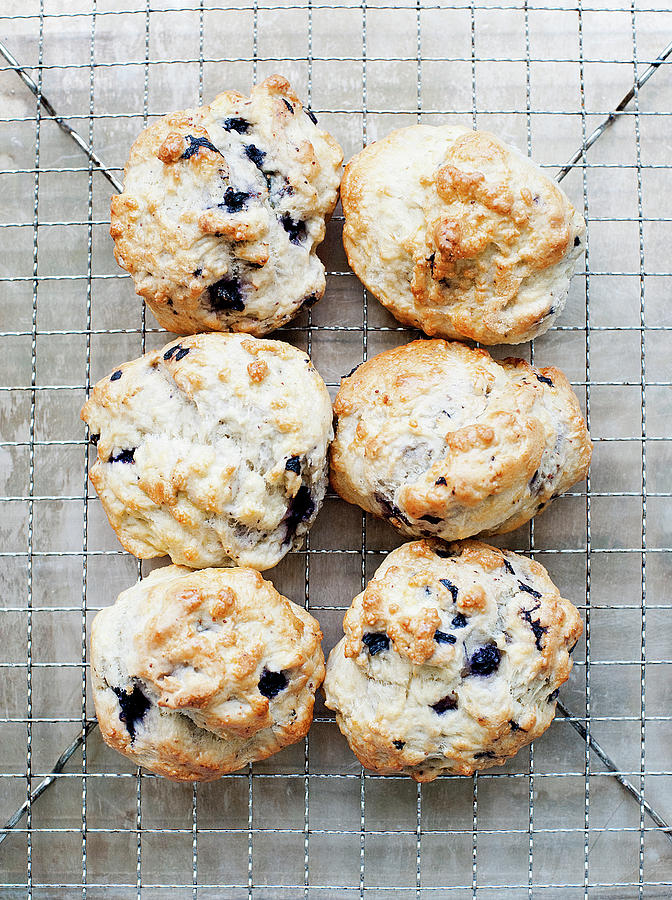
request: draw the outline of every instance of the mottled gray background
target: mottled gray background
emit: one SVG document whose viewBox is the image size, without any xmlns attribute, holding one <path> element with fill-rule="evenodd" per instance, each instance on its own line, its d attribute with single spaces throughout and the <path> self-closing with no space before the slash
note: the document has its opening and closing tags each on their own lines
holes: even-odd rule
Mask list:
<svg viewBox="0 0 672 900">
<path fill-rule="evenodd" d="M 308 740 L 245 772 L 193 789 L 142 774 L 102 744 L 97 728 L 0 848 L 0 897 L 153 897 L 200 898 L 529 898 L 664 898 L 672 891 L 672 847 L 562 717 L 531 750 L 477 778 L 443 778 L 420 788 L 408 780 L 364 775 L 321 702 Z M 1 38 L 68 122 L 82 134 L 117 176 L 143 121 L 232 87 L 247 92 L 252 82 L 276 71 L 286 74 L 351 157 L 364 143 L 414 121 L 475 123 L 526 149 L 555 174 L 670 40 L 672 18 L 667 1 L 611 4 L 458 1 L 453 8 L 428 2 L 333 4 L 242 1 L 237 3 L 124 0 L 45 0 L 42 20 L 37 0 L 6 0 L 0 7 Z M 10 817 L 93 715 L 87 682 L 85 636 L 92 617 L 138 576 L 138 562 L 121 550 L 86 479 L 87 448 L 79 411 L 89 385 L 120 363 L 166 341 L 114 260 L 108 231 L 111 185 L 49 118 L 36 121 L 36 100 L 9 66 L 0 68 L 0 342 L 0 824 Z M 671 464 L 670 244 L 671 75 L 663 65 L 563 183 L 589 221 L 589 250 L 557 328 L 519 353 L 566 370 L 586 410 L 595 444 L 591 483 L 577 485 L 533 525 L 505 538 L 504 546 L 533 550 L 565 594 L 581 608 L 589 625 L 562 699 L 628 776 L 662 815 L 672 819 L 670 596 Z M 323 626 L 326 652 L 339 638 L 342 612 L 398 538 L 390 528 L 330 495 L 304 549 L 268 574 L 279 590 L 310 608 Z M 350 274 L 341 245 L 339 208 L 321 252 L 329 273 L 325 299 L 278 335 L 306 348 L 334 394 L 340 376 L 365 357 L 410 338 Z"/>
</svg>

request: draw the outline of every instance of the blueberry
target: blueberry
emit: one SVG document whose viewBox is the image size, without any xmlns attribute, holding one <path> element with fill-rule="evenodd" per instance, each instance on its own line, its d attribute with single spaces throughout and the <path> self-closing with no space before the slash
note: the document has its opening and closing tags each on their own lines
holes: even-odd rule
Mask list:
<svg viewBox="0 0 672 900">
<path fill-rule="evenodd" d="M 286 536 L 288 540 L 294 534 L 299 523 L 306 521 L 312 515 L 315 510 L 315 504 L 309 489 L 306 485 L 302 485 L 291 501 L 283 520 L 286 525 Z"/>
<path fill-rule="evenodd" d="M 548 703 L 553 702 L 558 699 L 559 693 L 559 688 L 556 688 L 552 693 L 548 695 L 547 700 Z"/>
<path fill-rule="evenodd" d="M 261 169 L 263 165 L 266 155 L 266 153 L 251 143 L 250 145 L 245 146 L 244 151 L 247 157 L 257 168 Z"/>
<path fill-rule="evenodd" d="M 512 566 L 506 558 L 502 558 L 504 559 L 502 561 L 505 568 L 508 573 L 515 576 L 515 572 Z"/>
<path fill-rule="evenodd" d="M 374 492 L 374 498 L 382 508 L 382 513 L 385 518 L 398 518 L 403 523 L 407 525 L 410 524 L 409 521 L 397 506 L 386 498 L 379 492 Z"/>
<path fill-rule="evenodd" d="M 318 121 L 317 118 L 310 108 L 304 108 L 304 111 L 314 124 L 317 125 Z"/>
<path fill-rule="evenodd" d="M 518 580 L 519 589 L 531 595 L 536 599 L 541 599 L 541 593 L 535 590 L 528 585 L 523 582 Z"/>
<path fill-rule="evenodd" d="M 203 137 L 196 137 L 191 135 L 187 135 L 186 138 L 189 143 L 189 147 L 186 148 L 181 157 L 183 159 L 188 159 L 197 154 L 201 147 L 211 150 L 220 155 L 222 155 L 218 149 L 213 145 L 211 141 Z"/>
<path fill-rule="evenodd" d="M 451 622 L 451 627 L 457 629 L 462 628 L 467 626 L 467 619 L 463 614 L 459 613 L 454 616 Z"/>
<path fill-rule="evenodd" d="M 177 351 L 181 349 L 181 345 L 178 343 L 166 351 L 163 356 L 163 360 L 168 360 L 172 359 L 172 357 Z"/>
<path fill-rule="evenodd" d="M 197 267 L 193 272 L 193 276 L 197 278 L 201 276 L 203 271 L 202 267 Z M 170 306 L 171 304 L 172 306 L 172 301 L 168 301 Z"/>
<path fill-rule="evenodd" d="M 525 729 L 522 729 L 520 725 L 514 720 L 509 720 L 509 724 L 512 732 L 525 731 Z"/>
<path fill-rule="evenodd" d="M 280 217 L 280 222 L 285 230 L 288 234 L 290 242 L 300 245 L 306 237 L 306 227 L 305 222 L 294 220 L 289 214 L 285 214 Z"/>
<path fill-rule="evenodd" d="M 450 580 L 446 578 L 441 578 L 440 582 L 445 588 L 449 590 L 452 596 L 453 602 L 456 602 L 458 597 L 458 590 L 457 586 L 453 584 Z"/>
<path fill-rule="evenodd" d="M 100 434 L 98 433 L 96 434 L 90 434 L 89 439 L 90 443 L 94 446 L 96 446 L 97 445 L 100 438 Z"/>
<path fill-rule="evenodd" d="M 113 463 L 119 462 L 129 464 L 134 462 L 134 455 L 136 447 L 131 449 L 123 449 L 116 455 L 110 455 L 108 462 Z"/>
<path fill-rule="evenodd" d="M 228 132 L 235 132 L 239 134 L 245 134 L 249 132 L 251 125 L 248 121 L 240 117 L 231 117 L 224 120 L 223 127 Z"/>
<path fill-rule="evenodd" d="M 355 365 L 347 374 L 342 376 L 343 379 L 351 377 L 354 373 L 362 364 L 363 363 L 358 363 L 360 364 Z"/>
<path fill-rule="evenodd" d="M 492 751 L 481 751 L 474 754 L 474 759 L 478 759 L 485 758 L 492 759 L 496 758 L 496 754 Z"/>
<path fill-rule="evenodd" d="M 443 520 L 439 517 L 428 515 L 423 515 L 421 518 L 422 520 L 432 524 L 438 524 Z"/>
<path fill-rule="evenodd" d="M 261 694 L 271 700 L 287 687 L 288 681 L 287 677 L 282 671 L 278 672 L 274 672 L 264 668 L 258 683 L 258 687 Z"/>
<path fill-rule="evenodd" d="M 394 747 L 399 750 L 403 749 L 404 745 L 405 747 L 405 742 L 401 740 L 394 740 L 393 743 Z"/>
<path fill-rule="evenodd" d="M 370 632 L 363 635 L 362 640 L 363 644 L 367 647 L 369 653 L 372 657 L 388 649 L 390 644 L 390 640 L 387 634 L 380 632 Z"/>
<path fill-rule="evenodd" d="M 576 247 L 580 245 L 581 243 L 580 237 L 577 234 L 574 239 L 574 247 Z"/>
<path fill-rule="evenodd" d="M 437 643 L 442 644 L 455 644 L 456 640 L 455 636 L 446 633 L 439 630 L 434 632 L 434 639 Z"/>
<path fill-rule="evenodd" d="M 533 610 L 521 609 L 520 612 L 521 617 L 528 623 L 535 637 L 535 645 L 540 652 L 543 648 L 543 644 L 541 642 L 543 635 L 547 632 L 548 628 L 547 626 L 542 626 L 539 619 L 533 620 L 532 615 Z M 539 608 L 538 604 L 535 609 Z"/>
<path fill-rule="evenodd" d="M 441 699 L 434 704 L 430 704 L 430 706 L 436 713 L 440 715 L 450 710 L 454 710 L 458 708 L 458 697 L 453 693 L 451 693 Z"/>
<path fill-rule="evenodd" d="M 285 470 L 290 471 L 296 474 L 300 474 L 301 469 L 301 465 L 299 456 L 291 456 L 286 462 L 285 466 Z"/>
<path fill-rule="evenodd" d="M 447 486 L 447 482 L 445 478 L 441 476 L 435 481 L 435 485 L 438 486 Z"/>
<path fill-rule="evenodd" d="M 534 374 L 536 378 L 539 382 L 544 383 L 551 387 L 555 387 L 551 379 L 543 375 L 541 375 L 536 372 Z"/>
<path fill-rule="evenodd" d="M 122 371 L 120 370 L 116 370 L 110 377 L 110 381 L 113 382 L 119 380 L 122 376 Z"/>
<path fill-rule="evenodd" d="M 291 114 L 294 114 L 294 109 L 292 105 L 286 98 L 282 98 L 285 105 L 288 110 Z"/>
<path fill-rule="evenodd" d="M 314 293 L 307 296 L 302 302 L 301 306 L 308 308 L 312 307 L 320 299 L 316 293 Z"/>
<path fill-rule="evenodd" d="M 232 187 L 228 187 L 226 191 L 222 202 L 217 207 L 225 209 L 230 213 L 235 213 L 244 209 L 250 197 L 250 193 L 243 191 L 235 191 Z"/>
<path fill-rule="evenodd" d="M 432 253 L 427 259 L 427 262 L 429 262 L 431 275 L 433 276 L 434 272 L 435 254 L 436 253 Z"/>
<path fill-rule="evenodd" d="M 134 740 L 136 733 L 136 724 L 142 721 L 151 704 L 150 700 L 145 696 L 136 683 L 130 693 L 121 688 L 113 687 L 112 689 L 117 697 L 120 708 L 119 719 L 124 723 L 132 741 Z"/>
<path fill-rule="evenodd" d="M 215 283 L 209 286 L 208 291 L 211 306 L 216 311 L 243 311 L 245 308 L 245 304 L 241 290 L 241 283 L 236 277 L 224 277 Z"/>
<path fill-rule="evenodd" d="M 182 348 L 176 353 L 175 357 L 175 361 L 179 361 L 185 357 L 189 352 L 189 348 Z"/>
<path fill-rule="evenodd" d="M 480 676 L 488 676 L 494 673 L 498 669 L 501 658 L 501 652 L 495 644 L 491 643 L 477 649 L 472 655 L 469 661 L 470 674 Z"/>
</svg>

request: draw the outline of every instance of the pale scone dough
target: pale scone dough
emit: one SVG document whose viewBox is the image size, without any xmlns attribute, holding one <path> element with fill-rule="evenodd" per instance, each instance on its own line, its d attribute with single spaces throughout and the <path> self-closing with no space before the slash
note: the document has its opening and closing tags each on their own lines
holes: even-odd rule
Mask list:
<svg viewBox="0 0 672 900">
<path fill-rule="evenodd" d="M 169 554 L 174 562 L 192 567 L 246 565 L 262 570 L 276 565 L 291 548 L 298 546 L 317 514 L 327 486 L 327 448 L 332 435 L 332 408 L 326 386 L 307 355 L 286 343 L 236 334 L 211 333 L 182 338 L 121 366 L 95 386 L 81 413 L 98 453 L 89 475 L 112 525 L 125 549 L 142 559 Z"/>
<path fill-rule="evenodd" d="M 536 369 L 518 358 L 497 362 L 484 350 L 435 339 L 417 341 L 382 353 L 367 361 L 342 381 L 335 403 L 336 433 L 331 452 L 331 482 L 342 498 L 386 519 L 405 534 L 434 536 L 449 540 L 513 530 L 541 511 L 551 500 L 587 475 L 592 447 L 578 401 L 565 376 L 555 368 Z"/>
<path fill-rule="evenodd" d="M 562 598 L 543 567 L 531 559 L 472 540 L 448 545 L 422 540 L 402 545 L 387 557 L 363 592 L 355 598 L 344 619 L 345 636 L 329 655 L 324 686 L 327 706 L 336 711 L 337 724 L 363 766 L 383 774 L 402 772 L 419 781 L 430 781 L 442 773 L 466 775 L 503 762 L 546 731 L 554 716 L 558 689 L 568 678 L 572 664 L 569 654 L 583 632 L 580 614 L 570 602 Z"/>
<path fill-rule="evenodd" d="M 210 330 L 239 331 L 262 335 L 291 320 L 302 306 L 311 306 L 325 291 L 324 266 L 315 253 L 337 200 L 343 153 L 336 141 L 317 126 L 314 114 L 303 106 L 286 79 L 274 75 L 252 89 L 249 99 L 234 91 L 222 93 L 208 106 L 176 112 L 151 123 L 134 142 L 125 169 L 124 192 L 111 201 L 111 229 L 117 262 L 132 275 L 137 293 L 144 297 L 162 328 L 181 334 Z"/>
<path fill-rule="evenodd" d="M 248 568 L 206 569 L 197 572 L 174 565 L 156 570 L 119 596 L 113 605 L 99 612 L 93 623 L 91 643 L 91 672 L 96 712 L 103 737 L 110 746 L 151 771 L 178 781 L 210 780 L 264 758 L 301 739 L 310 727 L 316 690 L 325 676 L 320 627 L 308 612 L 283 597 L 256 571 Z"/>
<path fill-rule="evenodd" d="M 471 130 L 458 126 L 416 125 L 400 129 L 366 147 L 348 163 L 340 189 L 345 220 L 343 238 L 350 265 L 366 286 L 396 318 L 433 336 L 467 338 L 487 344 L 525 342 L 545 332 L 564 307 L 574 266 L 585 245 L 585 222 L 560 188 L 526 157 L 488 132 Z"/>
</svg>

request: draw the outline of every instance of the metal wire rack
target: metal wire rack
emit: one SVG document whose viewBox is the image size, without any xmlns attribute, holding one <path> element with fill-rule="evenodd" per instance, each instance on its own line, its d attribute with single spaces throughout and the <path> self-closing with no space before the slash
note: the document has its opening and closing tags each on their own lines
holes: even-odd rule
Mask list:
<svg viewBox="0 0 672 900">
<path fill-rule="evenodd" d="M 0 896 L 8 897 L 381 898 L 668 898 L 672 893 L 672 798 L 670 688 L 672 605 L 669 601 L 672 443 L 669 178 L 672 167 L 668 4 L 457 0 L 449 5 L 421 0 L 334 2 L 244 0 L 234 5 L 207 0 L 9 0 L 0 11 L 2 122 L 0 432 L 0 823 Z M 493 129 L 556 173 L 589 222 L 589 248 L 559 325 L 520 354 L 565 368 L 583 402 L 596 446 L 592 475 L 531 526 L 501 542 L 539 558 L 584 614 L 587 630 L 554 724 L 544 737 L 505 766 L 468 778 L 445 777 L 425 786 L 362 772 L 323 705 L 305 742 L 245 771 L 204 786 L 181 787 L 136 770 L 104 746 L 95 725 L 87 681 L 87 631 L 94 614 L 147 568 L 121 551 L 88 484 L 88 451 L 78 411 L 90 385 L 115 365 L 166 341 L 112 260 L 108 205 L 132 138 L 149 119 L 232 87 L 242 89 L 275 70 L 286 74 L 347 154 L 403 123 L 456 121 Z M 328 650 L 339 637 L 342 612 L 398 539 L 389 529 L 330 495 L 306 545 L 269 574 L 279 590 L 309 607 L 321 622 Z M 307 348 L 330 387 L 361 359 L 411 337 L 366 293 L 348 268 L 340 244 L 341 217 L 333 217 L 323 249 L 329 285 L 324 300 L 278 335 Z"/>
</svg>

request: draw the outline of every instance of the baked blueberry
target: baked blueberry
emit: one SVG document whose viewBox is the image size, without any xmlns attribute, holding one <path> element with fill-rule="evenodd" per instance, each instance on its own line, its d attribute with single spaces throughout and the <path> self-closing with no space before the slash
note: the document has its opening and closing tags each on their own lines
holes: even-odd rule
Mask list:
<svg viewBox="0 0 672 900">
<path fill-rule="evenodd" d="M 437 629 L 434 634 L 434 639 L 437 643 L 442 644 L 456 644 L 456 639 L 454 635 L 448 634 Z"/>
<path fill-rule="evenodd" d="M 145 695 L 137 684 L 134 684 L 131 693 L 127 692 L 125 689 L 117 687 L 112 688 L 118 700 L 120 709 L 119 719 L 124 723 L 132 742 L 135 738 L 137 724 L 142 722 L 147 711 L 151 706 L 151 702 Z"/>
<path fill-rule="evenodd" d="M 306 234 L 306 227 L 305 222 L 295 220 L 288 214 L 283 214 L 280 218 L 280 222 L 287 233 L 291 242 L 295 244 L 299 245 L 305 240 Z"/>
<path fill-rule="evenodd" d="M 122 449 L 118 454 L 110 456 L 108 461 L 111 463 L 119 462 L 129 464 L 135 462 L 134 458 L 135 448 L 129 449 Z"/>
<path fill-rule="evenodd" d="M 245 309 L 245 303 L 241 288 L 241 282 L 235 277 L 224 277 L 209 287 L 208 292 L 211 306 L 217 311 L 241 311 Z"/>
<path fill-rule="evenodd" d="M 450 591 L 453 601 L 456 602 L 458 598 L 458 589 L 456 585 L 452 583 L 449 579 L 445 578 L 441 578 L 440 582 L 446 589 Z"/>
<path fill-rule="evenodd" d="M 264 668 L 258 683 L 258 687 L 261 694 L 271 700 L 287 687 L 289 681 L 283 671 L 275 672 Z"/>
<path fill-rule="evenodd" d="M 115 381 L 119 380 L 122 376 L 122 371 L 120 370 L 116 370 L 110 377 L 110 381 L 114 382 Z"/>
<path fill-rule="evenodd" d="M 457 613 L 451 621 L 451 627 L 457 629 L 466 627 L 467 623 L 467 618 L 461 613 Z"/>
<path fill-rule="evenodd" d="M 292 538 L 299 524 L 309 519 L 315 510 L 315 504 L 309 489 L 306 485 L 301 485 L 297 493 L 291 500 L 286 514 L 283 520 L 286 526 L 286 539 L 288 540 Z"/>
<path fill-rule="evenodd" d="M 367 632 L 362 637 L 362 642 L 367 648 L 370 655 L 374 656 L 381 652 L 385 651 L 389 648 L 390 640 L 387 634 L 379 632 Z"/>
<path fill-rule="evenodd" d="M 501 652 L 497 646 L 491 643 L 477 649 L 472 655 L 469 660 L 469 668 L 470 674 L 480 676 L 488 676 L 497 671 L 501 660 Z"/>
<path fill-rule="evenodd" d="M 224 129 L 229 132 L 235 132 L 239 134 L 247 134 L 252 126 L 250 122 L 240 117 L 229 117 L 224 120 L 223 125 Z"/>
<path fill-rule="evenodd" d="M 456 710 L 458 707 L 458 697 L 452 692 L 441 699 L 434 704 L 430 704 L 431 708 L 438 714 L 440 715 L 450 710 Z"/>
<path fill-rule="evenodd" d="M 266 157 L 266 153 L 255 145 L 253 144 L 245 146 L 244 151 L 246 156 L 257 168 L 262 169 Z"/>
<path fill-rule="evenodd" d="M 298 475 L 301 471 L 301 464 L 299 456 L 291 456 L 286 462 L 285 466 L 285 470 L 290 471 Z"/>
<path fill-rule="evenodd" d="M 181 157 L 183 159 L 188 159 L 197 154 L 201 148 L 206 148 L 220 155 L 222 155 L 216 146 L 211 141 L 204 137 L 198 137 L 191 135 L 185 135 L 187 142 L 188 140 L 189 145 L 184 151 Z"/>
</svg>

